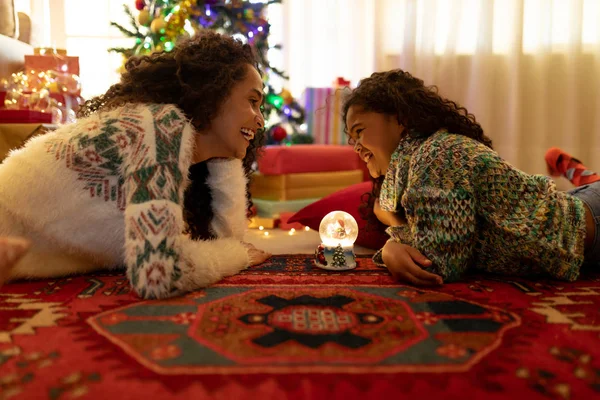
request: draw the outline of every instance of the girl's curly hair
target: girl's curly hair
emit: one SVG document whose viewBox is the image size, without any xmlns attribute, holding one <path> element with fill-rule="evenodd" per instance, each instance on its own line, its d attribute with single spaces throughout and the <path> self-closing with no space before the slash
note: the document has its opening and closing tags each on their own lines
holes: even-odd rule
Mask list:
<svg viewBox="0 0 600 400">
<path fill-rule="evenodd" d="M 368 112 L 373 112 L 395 116 L 399 124 L 403 125 L 408 134 L 424 137 L 428 137 L 443 128 L 454 134 L 460 134 L 475 139 L 492 149 L 492 140 L 485 135 L 480 125 L 472 114 L 455 102 L 441 97 L 436 86 L 425 86 L 423 81 L 400 69 L 383 72 L 374 73 L 369 77 L 361 80 L 357 88 L 347 94 L 344 101 L 342 112 L 344 124 L 350 107 L 356 107 Z M 371 226 L 380 224 L 373 212 L 374 201 L 379 197 L 383 176 L 373 180 L 373 192 L 365 194 L 361 208 L 361 216 L 368 220 Z"/>
<path fill-rule="evenodd" d="M 261 73 L 255 54 L 250 46 L 228 36 L 221 35 L 209 30 L 205 30 L 195 36 L 181 40 L 171 52 L 156 52 L 150 55 L 130 57 L 125 64 L 125 71 L 121 76 L 120 82 L 110 87 L 106 93 L 86 101 L 78 112 L 78 117 L 84 117 L 101 110 L 108 110 L 130 103 L 148 103 L 173 104 L 178 106 L 198 131 L 206 129 L 217 115 L 235 85 L 246 77 L 248 64 Z M 205 162 L 191 166 L 189 173 L 191 183 L 185 194 L 184 203 L 184 216 L 187 226 L 187 230 L 193 239 L 208 239 L 213 237 L 208 228 L 214 212 L 211 208 L 212 197 L 207 183 L 208 169 Z M 261 129 L 251 141 L 243 161 L 244 170 L 249 183 L 253 165 L 264 142 L 264 133 Z M 248 202 L 247 216 L 249 215 L 252 204 L 248 185 L 245 192 Z"/>
</svg>

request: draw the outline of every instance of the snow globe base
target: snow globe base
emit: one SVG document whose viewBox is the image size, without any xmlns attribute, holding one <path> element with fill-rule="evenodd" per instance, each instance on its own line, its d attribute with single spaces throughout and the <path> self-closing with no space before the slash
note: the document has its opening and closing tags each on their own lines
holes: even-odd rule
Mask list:
<svg viewBox="0 0 600 400">
<path fill-rule="evenodd" d="M 343 247 L 339 244 L 336 246 L 327 246 L 322 244 L 317 247 L 315 254 L 315 258 L 314 262 L 317 267 L 328 270 L 337 271 L 341 271 L 354 269 L 357 265 L 355 255 L 353 250 L 353 246 Z"/>
</svg>

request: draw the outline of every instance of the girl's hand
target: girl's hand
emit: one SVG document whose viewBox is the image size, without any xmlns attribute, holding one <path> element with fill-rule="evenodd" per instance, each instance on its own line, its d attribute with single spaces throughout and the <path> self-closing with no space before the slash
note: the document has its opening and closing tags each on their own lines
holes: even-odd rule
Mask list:
<svg viewBox="0 0 600 400">
<path fill-rule="evenodd" d="M 410 246 L 390 240 L 383 246 L 382 257 L 384 263 L 394 278 L 398 280 L 422 286 L 440 285 L 444 282 L 440 276 L 423 270 L 423 268 L 427 268 L 431 266 L 432 262 L 416 249 Z"/>
<path fill-rule="evenodd" d="M 384 211 L 381 209 L 379 199 L 376 199 L 374 205 L 374 212 L 379 221 L 388 226 L 397 226 L 406 224 L 407 222 L 406 220 L 396 215 L 396 213 L 388 211 Z"/>
<path fill-rule="evenodd" d="M 255 266 L 260 264 L 264 262 L 269 258 L 270 258 L 272 254 L 256 248 L 255 246 L 249 243 L 242 242 L 246 248 L 248 253 L 249 259 L 249 266 Z"/>
</svg>

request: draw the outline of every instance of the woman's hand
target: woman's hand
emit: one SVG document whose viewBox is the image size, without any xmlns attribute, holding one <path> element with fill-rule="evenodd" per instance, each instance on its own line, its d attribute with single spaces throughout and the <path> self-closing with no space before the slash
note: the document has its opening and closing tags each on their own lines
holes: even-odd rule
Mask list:
<svg viewBox="0 0 600 400">
<path fill-rule="evenodd" d="M 439 285 L 443 284 L 442 278 L 438 275 L 423 270 L 423 268 L 427 268 L 431 266 L 432 262 L 426 258 L 423 254 L 413 247 L 397 242 L 390 240 L 383 246 L 382 257 L 384 263 L 394 278 L 398 280 L 422 286 Z"/>
<path fill-rule="evenodd" d="M 403 218 L 399 217 L 396 213 L 388 211 L 381 210 L 379 199 L 377 198 L 374 204 L 374 212 L 379 221 L 388 226 L 397 226 L 406 224 L 408 222 Z"/>
<path fill-rule="evenodd" d="M 246 248 L 248 253 L 249 261 L 249 266 L 255 266 L 260 264 L 264 262 L 273 255 L 272 254 L 256 248 L 255 246 L 251 244 L 246 242 L 242 242 Z"/>
</svg>

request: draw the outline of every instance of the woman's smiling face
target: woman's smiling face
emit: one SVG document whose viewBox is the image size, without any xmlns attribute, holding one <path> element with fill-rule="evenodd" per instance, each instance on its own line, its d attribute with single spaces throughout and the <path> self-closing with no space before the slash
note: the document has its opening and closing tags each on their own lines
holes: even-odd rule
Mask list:
<svg viewBox="0 0 600 400">
<path fill-rule="evenodd" d="M 370 175 L 374 178 L 378 178 L 386 173 L 392 155 L 396 149 L 404 132 L 404 128 L 397 120 L 395 116 L 373 112 L 365 111 L 361 108 L 357 106 L 351 106 L 348 111 L 346 118 L 346 125 L 348 129 L 349 142 L 367 165 Z"/>
</svg>

